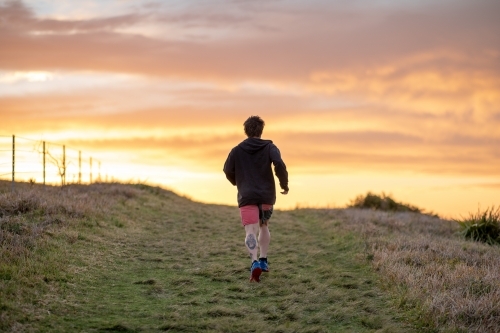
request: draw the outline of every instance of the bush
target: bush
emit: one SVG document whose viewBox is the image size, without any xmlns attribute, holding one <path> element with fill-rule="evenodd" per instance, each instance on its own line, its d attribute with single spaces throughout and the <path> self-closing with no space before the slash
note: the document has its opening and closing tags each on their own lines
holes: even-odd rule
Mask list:
<svg viewBox="0 0 500 333">
<path fill-rule="evenodd" d="M 348 207 L 359 208 L 365 208 L 386 211 L 409 212 L 415 212 L 420 213 L 421 209 L 411 205 L 397 202 L 389 196 L 382 193 L 382 195 L 378 195 L 368 192 L 365 196 L 361 195 L 357 196 L 351 203 Z"/>
<path fill-rule="evenodd" d="M 458 220 L 454 220 L 460 224 L 461 233 L 465 238 L 490 244 L 500 244 L 500 207 L 497 208 L 491 207 L 482 212 L 479 209 L 477 213 L 469 213 L 469 217 Z"/>
</svg>

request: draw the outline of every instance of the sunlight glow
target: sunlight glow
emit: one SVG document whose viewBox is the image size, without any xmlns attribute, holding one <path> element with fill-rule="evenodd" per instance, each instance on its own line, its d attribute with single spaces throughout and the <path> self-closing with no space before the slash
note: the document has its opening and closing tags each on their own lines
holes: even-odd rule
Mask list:
<svg viewBox="0 0 500 333">
<path fill-rule="evenodd" d="M 30 82 L 41 82 L 48 81 L 52 79 L 52 74 L 47 72 L 29 72 L 25 73 L 18 73 L 20 78 L 25 78 Z"/>
<path fill-rule="evenodd" d="M 40 182 L 43 140 L 54 159 L 68 158 L 68 181 L 77 182 L 81 171 L 87 183 L 100 165 L 101 178 L 160 184 L 199 201 L 235 205 L 236 191 L 223 176 L 222 166 L 230 150 L 245 138 L 243 123 L 249 115 L 259 115 L 267 122 L 262 138 L 273 140 L 280 150 L 290 173 L 290 195 L 278 198 L 277 208 L 340 206 L 368 191 L 391 193 L 399 200 L 449 216 L 476 210 L 476 205 L 498 205 L 500 168 L 500 90 L 498 33 L 500 2 L 487 0 L 467 1 L 410 1 L 378 0 L 373 2 L 285 1 L 157 1 L 89 0 L 85 2 L 25 0 L 0 2 L 0 177 L 10 178 L 14 154 L 18 173 L 15 178 Z M 47 168 L 50 182 L 58 183 L 57 163 L 52 159 Z M 16 155 L 11 152 L 13 133 L 16 137 Z M 79 171 L 78 153 L 82 152 L 82 167 Z"/>
<path fill-rule="evenodd" d="M 32 82 L 44 82 L 52 80 L 54 77 L 53 73 L 49 72 L 41 71 L 30 71 L 28 72 L 6 72 L 0 73 L 0 83 L 14 83 L 23 81 Z"/>
</svg>

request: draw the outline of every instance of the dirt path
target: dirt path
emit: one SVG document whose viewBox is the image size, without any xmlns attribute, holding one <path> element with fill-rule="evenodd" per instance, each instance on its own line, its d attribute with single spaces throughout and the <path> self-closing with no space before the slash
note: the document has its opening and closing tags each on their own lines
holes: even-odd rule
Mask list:
<svg viewBox="0 0 500 333">
<path fill-rule="evenodd" d="M 147 188 L 134 195 L 126 195 L 99 220 L 80 224 L 73 241 L 65 247 L 64 259 L 67 264 L 65 279 L 51 282 L 53 294 L 46 293 L 44 302 L 37 305 L 43 314 L 24 326 L 28 331 L 67 332 L 275 332 L 411 332 L 391 307 L 389 299 L 378 288 L 377 278 L 363 255 L 363 247 L 359 238 L 338 228 L 338 221 L 331 220 L 325 221 L 312 217 L 307 211 L 275 212 L 271 225 L 272 238 L 269 259 L 271 271 L 263 276 L 261 283 L 248 283 L 250 260 L 244 250 L 243 239 L 244 233 L 240 225 L 238 208 L 199 204 L 163 191 L 154 191 Z"/>
</svg>

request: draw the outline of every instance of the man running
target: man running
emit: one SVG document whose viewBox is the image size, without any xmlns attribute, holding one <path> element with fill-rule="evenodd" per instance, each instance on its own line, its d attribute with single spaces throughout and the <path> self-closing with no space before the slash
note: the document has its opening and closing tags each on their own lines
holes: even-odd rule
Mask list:
<svg viewBox="0 0 500 333">
<path fill-rule="evenodd" d="M 259 116 L 251 116 L 244 123 L 244 130 L 248 138 L 232 149 L 224 165 L 223 170 L 228 180 L 237 187 L 238 193 L 237 197 L 242 223 L 245 229 L 245 244 L 250 254 L 252 260 L 250 281 L 260 282 L 261 272 L 268 272 L 267 252 L 270 242 L 270 235 L 268 223 L 273 211 L 273 206 L 276 201 L 276 187 L 271 165 L 272 163 L 282 191 L 285 196 L 289 191 L 288 184 L 288 173 L 279 150 L 271 140 L 265 140 L 261 139 L 262 134 L 265 123 Z M 260 249 L 260 257 L 257 255 Z"/>
</svg>

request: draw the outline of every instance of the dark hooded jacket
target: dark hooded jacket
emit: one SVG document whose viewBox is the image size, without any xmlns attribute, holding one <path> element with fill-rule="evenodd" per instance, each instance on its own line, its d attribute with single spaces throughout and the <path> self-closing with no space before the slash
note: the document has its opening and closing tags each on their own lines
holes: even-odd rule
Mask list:
<svg viewBox="0 0 500 333">
<path fill-rule="evenodd" d="M 232 149 L 224 165 L 223 170 L 227 178 L 233 185 L 237 186 L 238 192 L 238 207 L 249 205 L 268 204 L 274 205 L 276 201 L 276 187 L 271 165 L 274 164 L 274 171 L 279 181 L 280 186 L 283 190 L 288 191 L 288 174 L 285 163 L 283 161 L 279 150 L 271 140 L 265 140 L 258 138 L 248 138 Z"/>
</svg>

